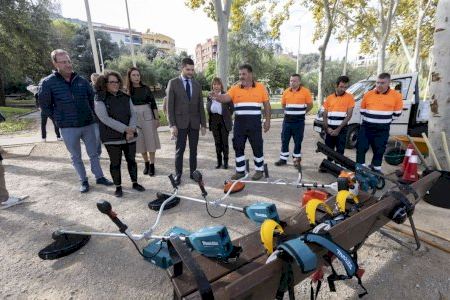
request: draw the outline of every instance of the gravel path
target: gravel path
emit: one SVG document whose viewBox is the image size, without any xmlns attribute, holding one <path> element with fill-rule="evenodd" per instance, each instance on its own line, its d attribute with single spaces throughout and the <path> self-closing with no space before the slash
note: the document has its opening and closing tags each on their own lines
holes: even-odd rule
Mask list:
<svg viewBox="0 0 450 300">
<path fill-rule="evenodd" d="M 166 175 L 173 171 L 174 144 L 165 131 L 161 135 L 162 150 L 157 153 L 157 177 L 139 176 L 139 182 L 148 189 L 142 193 L 133 191 L 126 170 L 123 165 L 124 197 L 120 200 L 111 195 L 114 189 L 96 185 L 89 171 L 92 190 L 83 196 L 78 191 L 77 177 L 69 161 L 67 152 L 62 142 L 40 143 L 33 147 L 27 146 L 7 149 L 10 153 L 4 161 L 7 185 L 11 193 L 18 195 L 29 194 L 31 199 L 26 203 L 0 212 L 0 232 L 3 242 L 0 248 L 0 299 L 171 299 L 172 287 L 165 272 L 142 260 L 128 240 L 122 239 L 92 238 L 88 245 L 70 256 L 54 261 L 44 261 L 38 258 L 37 252 L 51 241 L 51 233 L 58 228 L 116 231 L 115 226 L 105 217 L 98 212 L 95 206 L 96 201 L 103 199 L 110 201 L 123 220 L 136 231 L 141 231 L 154 220 L 156 213 L 148 210 L 147 205 L 158 190 L 170 191 L 170 185 Z M 364 284 L 369 292 L 367 299 L 448 299 L 450 282 L 450 257 L 447 253 L 424 245 L 423 250 L 413 253 L 376 233 L 371 236 L 359 252 L 360 264 L 365 269 Z M 257 230 L 256 226 L 236 212 L 227 212 L 223 218 L 215 220 L 208 217 L 202 205 L 183 201 L 180 205 L 164 214 L 156 233 L 162 233 L 172 226 L 180 226 L 193 231 L 208 225 L 222 224 L 227 226 L 233 239 Z M 230 201 L 235 204 L 243 204 L 257 201 L 274 201 L 282 217 L 292 215 L 298 207 L 300 191 L 293 188 L 272 187 L 257 185 L 250 194 L 248 188 Z M 212 170 L 215 163 L 215 153 L 211 133 L 200 138 L 199 159 L 199 169 L 203 172 L 208 192 L 217 197 L 222 194 L 222 181 L 232 174 L 232 170 Z M 316 173 L 317 168 L 323 156 L 314 152 L 317 136 L 308 125 L 303 148 L 304 179 L 328 182 L 334 181 L 330 175 Z M 265 137 L 265 156 L 273 178 L 281 177 L 295 179 L 297 173 L 292 167 L 274 168 L 272 163 L 278 159 L 280 122 L 273 122 L 273 128 Z M 357 298 L 358 287 L 355 281 L 337 282 L 338 293 L 330 293 L 325 283 L 319 298 L 324 299 L 338 299 Z M 184 176 L 180 194 L 199 196 L 197 186 Z M 295 288 L 300 299 L 309 298 L 309 282 L 305 281 Z M 449 214 L 446 210 L 437 220 L 422 221 L 430 228 L 433 221 L 443 223 L 447 231 Z M 107 156 L 104 150 L 101 161 L 105 174 L 109 177 Z M 143 170 L 143 161 L 138 157 L 139 173 Z M 185 171 L 189 167 L 185 158 Z M 350 158 L 355 156 L 349 151 Z"/>
</svg>

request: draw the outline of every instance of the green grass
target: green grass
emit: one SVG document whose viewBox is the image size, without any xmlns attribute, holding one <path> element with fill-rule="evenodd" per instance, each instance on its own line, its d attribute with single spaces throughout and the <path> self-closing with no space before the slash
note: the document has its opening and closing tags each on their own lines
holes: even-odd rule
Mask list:
<svg viewBox="0 0 450 300">
<path fill-rule="evenodd" d="M 6 105 L 8 106 L 19 107 L 35 107 L 36 103 L 35 99 L 7 99 L 6 101 Z"/>
<path fill-rule="evenodd" d="M 7 107 L 0 107 L 0 111 L 5 118 L 7 118 L 5 122 L 0 123 L 0 134 L 12 133 L 25 130 L 30 129 L 34 121 L 30 119 L 18 119 L 17 117 L 24 114 L 28 113 L 32 111 L 32 109 L 23 108 Z"/>
<path fill-rule="evenodd" d="M 160 122 L 160 126 L 166 126 L 168 125 L 168 121 L 166 115 L 161 111 L 159 112 Z"/>
</svg>

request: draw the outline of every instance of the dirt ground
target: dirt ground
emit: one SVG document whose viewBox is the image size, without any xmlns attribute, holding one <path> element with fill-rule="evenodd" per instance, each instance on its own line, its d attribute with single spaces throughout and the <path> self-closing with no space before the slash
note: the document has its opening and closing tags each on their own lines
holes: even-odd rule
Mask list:
<svg viewBox="0 0 450 300">
<path fill-rule="evenodd" d="M 91 230 L 116 232 L 116 226 L 105 216 L 100 214 L 94 204 L 101 199 L 109 200 L 119 215 L 136 233 L 146 229 L 155 219 L 156 213 L 147 208 L 148 201 L 154 199 L 157 191 L 171 191 L 167 175 L 174 170 L 174 143 L 170 140 L 168 132 L 160 132 L 162 149 L 157 152 L 156 177 L 142 176 L 143 160 L 138 156 L 139 181 L 147 190 L 141 194 L 130 189 L 131 184 L 124 165 L 122 171 L 125 196 L 121 199 L 114 198 L 112 187 L 96 186 L 86 160 L 92 190 L 86 194 L 79 194 L 77 177 L 62 142 L 39 143 L 5 148 L 9 153 L 4 161 L 8 190 L 15 195 L 30 195 L 29 201 L 21 205 L 0 211 L 0 233 L 2 240 L 0 251 L 0 299 L 172 299 L 172 288 L 166 272 L 144 261 L 128 240 L 120 239 L 95 237 L 80 251 L 59 260 L 43 261 L 37 255 L 38 251 L 51 242 L 51 233 L 58 228 Z M 447 299 L 450 294 L 450 254 L 423 243 L 422 251 L 413 252 L 375 232 L 359 252 L 360 265 L 367 270 L 362 280 L 369 293 L 366 299 Z M 212 219 L 205 213 L 204 206 L 183 200 L 180 205 L 164 213 L 156 233 L 161 234 L 174 225 L 194 231 L 202 227 L 215 224 L 226 225 L 232 237 L 237 238 L 256 230 L 257 226 L 238 213 L 229 211 L 220 219 Z M 261 201 L 271 201 L 276 204 L 282 218 L 294 214 L 299 207 L 300 189 L 257 185 L 250 193 L 248 189 L 231 198 L 230 202 L 241 205 Z M 211 197 L 219 197 L 222 193 L 223 180 L 230 176 L 234 170 L 214 170 L 215 154 L 212 136 L 210 132 L 199 141 L 199 168 L 203 173 L 207 189 Z M 422 201 L 416 208 L 416 225 L 450 239 L 449 210 L 435 208 Z M 333 182 L 332 176 L 315 172 L 324 156 L 314 152 L 317 139 L 309 120 L 302 149 L 303 157 L 304 181 Z M 265 143 L 265 158 L 272 178 L 287 178 L 295 180 L 297 172 L 291 167 L 277 168 L 273 166 L 279 155 L 281 123 L 275 121 L 269 133 L 264 135 Z M 358 287 L 355 280 L 337 283 L 337 293 L 330 293 L 326 284 L 322 287 L 319 299 L 357 299 Z M 200 196 L 198 187 L 185 175 L 179 194 Z M 309 299 L 309 280 L 296 286 L 297 296 L 301 299 Z M 110 179 L 107 153 L 103 151 L 101 163 L 106 176 Z M 432 239 L 449 249 L 449 242 Z M 188 169 L 187 153 L 185 153 L 185 174 Z M 408 236 L 399 235 L 403 240 L 412 241 Z M 350 157 L 355 158 L 354 151 L 347 151 Z M 421 237 L 433 238 L 420 232 Z M 248 145 L 247 157 L 251 158 Z"/>
</svg>

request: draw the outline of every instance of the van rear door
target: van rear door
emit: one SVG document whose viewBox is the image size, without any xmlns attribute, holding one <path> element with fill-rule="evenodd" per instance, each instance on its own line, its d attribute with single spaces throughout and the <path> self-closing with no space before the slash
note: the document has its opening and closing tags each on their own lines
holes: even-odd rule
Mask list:
<svg viewBox="0 0 450 300">
<path fill-rule="evenodd" d="M 406 74 L 402 75 L 394 76 L 391 79 L 390 89 L 391 88 L 401 92 L 403 100 L 403 106 L 402 115 L 391 123 L 390 135 L 407 135 L 408 130 L 408 126 L 411 110 L 412 105 L 415 101 L 416 97 L 415 93 L 415 89 L 417 80 L 417 74 Z"/>
</svg>

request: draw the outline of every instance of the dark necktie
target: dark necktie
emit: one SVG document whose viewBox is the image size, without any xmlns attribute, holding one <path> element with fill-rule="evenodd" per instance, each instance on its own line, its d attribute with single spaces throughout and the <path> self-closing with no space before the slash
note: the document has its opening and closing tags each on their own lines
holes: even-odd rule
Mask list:
<svg viewBox="0 0 450 300">
<path fill-rule="evenodd" d="M 191 89 L 190 84 L 188 79 L 184 80 L 186 81 L 186 90 L 187 96 L 190 102 L 191 98 Z"/>
</svg>

